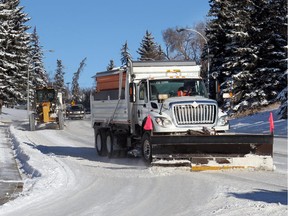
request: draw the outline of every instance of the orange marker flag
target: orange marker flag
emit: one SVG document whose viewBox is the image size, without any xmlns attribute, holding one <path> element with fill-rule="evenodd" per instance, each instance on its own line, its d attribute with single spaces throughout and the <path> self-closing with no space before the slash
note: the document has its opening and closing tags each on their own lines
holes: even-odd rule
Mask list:
<svg viewBox="0 0 288 216">
<path fill-rule="evenodd" d="M 273 115 L 271 111 L 270 114 L 269 120 L 270 126 L 270 131 L 273 135 L 274 131 L 274 124 Z"/>
<path fill-rule="evenodd" d="M 150 115 L 148 115 L 144 126 L 144 130 L 152 130 L 153 128 L 152 121 Z"/>
</svg>

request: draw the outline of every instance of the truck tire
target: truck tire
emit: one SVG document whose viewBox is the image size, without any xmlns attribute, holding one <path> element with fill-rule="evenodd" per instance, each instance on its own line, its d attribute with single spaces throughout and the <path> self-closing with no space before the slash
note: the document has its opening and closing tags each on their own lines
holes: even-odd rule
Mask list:
<svg viewBox="0 0 288 216">
<path fill-rule="evenodd" d="M 99 156 L 105 156 L 107 155 L 105 142 L 104 141 L 106 138 L 104 134 L 105 134 L 104 131 L 103 131 L 99 129 L 94 128 L 95 143 L 95 147 L 97 152 Z"/>
<path fill-rule="evenodd" d="M 142 147 L 142 154 L 145 162 L 149 164 L 152 162 L 152 152 L 151 137 L 150 132 L 145 132 L 142 137 L 141 141 Z"/>
<path fill-rule="evenodd" d="M 112 158 L 114 154 L 114 137 L 113 133 L 109 130 L 108 129 L 106 136 L 106 144 L 107 154 L 109 158 Z"/>
</svg>

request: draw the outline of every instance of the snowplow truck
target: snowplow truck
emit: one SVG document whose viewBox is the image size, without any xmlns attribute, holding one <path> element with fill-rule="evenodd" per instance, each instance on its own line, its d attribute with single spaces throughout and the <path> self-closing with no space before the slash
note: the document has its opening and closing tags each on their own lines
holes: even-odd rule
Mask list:
<svg viewBox="0 0 288 216">
<path fill-rule="evenodd" d="M 49 88 L 43 87 L 45 88 L 37 88 L 34 93 L 34 101 L 32 111 L 29 115 L 29 120 L 30 130 L 33 131 L 36 129 L 36 124 L 38 124 L 57 123 L 60 130 L 64 129 L 63 104 L 62 103 L 62 94 L 57 92 L 54 88 Z"/>
<path fill-rule="evenodd" d="M 127 67 L 114 69 L 109 71 L 99 72 L 93 77 L 96 81 L 96 91 L 90 97 L 92 126 L 94 129 L 96 150 L 100 156 L 106 156 L 111 157 L 124 150 L 130 155 L 138 156 L 140 152 L 145 161 L 149 164 L 174 163 L 189 162 L 194 170 L 237 168 L 253 167 L 254 168 L 273 169 L 272 153 L 273 149 L 273 134 L 230 134 L 227 114 L 222 111 L 215 100 L 209 99 L 205 85 L 200 75 L 200 66 L 190 61 L 148 62 L 130 61 Z"/>
</svg>

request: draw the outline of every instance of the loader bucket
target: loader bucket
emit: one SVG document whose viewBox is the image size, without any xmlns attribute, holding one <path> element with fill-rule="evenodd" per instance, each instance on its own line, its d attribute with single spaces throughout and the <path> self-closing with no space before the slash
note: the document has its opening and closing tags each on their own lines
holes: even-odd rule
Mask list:
<svg viewBox="0 0 288 216">
<path fill-rule="evenodd" d="M 151 137 L 152 153 L 152 163 L 156 164 L 160 161 L 165 161 L 186 160 L 190 161 L 193 171 L 210 170 L 237 168 L 253 168 L 269 170 L 273 170 L 273 135 L 251 134 L 223 134 L 221 135 L 201 135 L 197 136 L 193 135 L 173 136 L 169 136 L 155 135 Z"/>
</svg>

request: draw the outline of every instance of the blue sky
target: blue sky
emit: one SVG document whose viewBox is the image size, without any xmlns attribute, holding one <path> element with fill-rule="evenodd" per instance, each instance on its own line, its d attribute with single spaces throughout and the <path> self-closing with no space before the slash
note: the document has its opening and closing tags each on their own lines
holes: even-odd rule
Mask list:
<svg viewBox="0 0 288 216">
<path fill-rule="evenodd" d="M 72 82 L 73 73 L 77 71 L 80 63 L 87 56 L 86 65 L 83 71 L 80 75 L 79 84 L 81 88 L 88 88 L 93 87 L 94 81 L 91 77 L 95 75 L 97 71 L 104 71 L 112 58 L 116 66 L 120 66 L 120 51 L 126 40 L 130 51 L 134 61 L 139 58 L 137 51 L 145 34 L 146 30 L 152 33 L 156 42 L 164 47 L 162 36 L 162 32 L 170 27 L 192 27 L 196 22 L 204 21 L 209 10 L 209 5 L 208 0 L 147 0 L 143 1 L 131 0 L 107 0 L 103 1 L 95 0 L 84 0 L 80 1 L 68 0 L 22 0 L 20 5 L 24 7 L 24 11 L 32 19 L 25 24 L 31 26 L 30 33 L 36 25 L 36 29 L 40 39 L 40 44 L 44 50 L 54 50 L 53 54 L 46 51 L 44 61 L 47 72 L 53 77 L 56 69 L 56 60 L 61 59 L 65 69 L 65 83 Z"/>
</svg>

